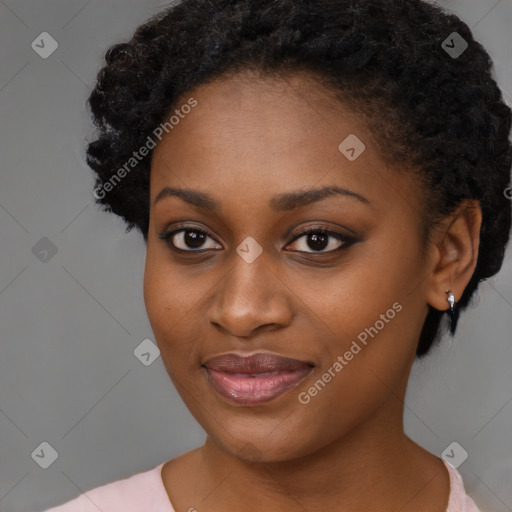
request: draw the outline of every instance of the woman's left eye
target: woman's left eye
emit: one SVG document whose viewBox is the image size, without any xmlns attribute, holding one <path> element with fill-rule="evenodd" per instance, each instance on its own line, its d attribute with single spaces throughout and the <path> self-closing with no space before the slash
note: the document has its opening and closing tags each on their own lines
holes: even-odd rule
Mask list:
<svg viewBox="0 0 512 512">
<path fill-rule="evenodd" d="M 354 238 L 344 235 L 340 233 L 322 229 L 313 228 L 303 232 L 294 239 L 292 245 L 299 246 L 299 248 L 293 249 L 299 252 L 322 253 L 330 253 L 346 247 L 355 242 Z M 296 242 L 304 237 L 305 241 L 301 244 Z M 311 249 L 311 252 L 300 248 L 302 246 Z"/>
<path fill-rule="evenodd" d="M 346 247 L 356 242 L 355 238 L 336 232 L 318 228 L 311 228 L 297 235 L 287 247 L 292 246 L 292 251 L 296 252 L 317 253 L 331 253 Z M 179 252 L 197 252 L 211 249 L 216 250 L 222 247 L 205 231 L 195 228 L 185 228 L 187 227 L 159 234 L 159 238 L 165 241 L 168 246 L 173 250 Z M 205 247 L 205 242 L 209 239 L 215 242 L 209 247 Z M 305 239 L 302 243 L 298 243 L 301 239 Z"/>
</svg>

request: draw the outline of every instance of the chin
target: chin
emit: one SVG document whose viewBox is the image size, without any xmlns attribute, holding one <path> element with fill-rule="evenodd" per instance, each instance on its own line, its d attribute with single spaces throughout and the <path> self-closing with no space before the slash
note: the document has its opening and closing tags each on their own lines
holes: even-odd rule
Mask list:
<svg viewBox="0 0 512 512">
<path fill-rule="evenodd" d="M 324 447 L 325 437 L 321 436 L 319 432 L 306 430 L 304 426 L 296 426 L 288 424 L 282 428 L 283 424 L 279 422 L 254 422 L 249 417 L 246 422 L 235 421 L 231 424 L 225 421 L 221 424 L 212 424 L 202 425 L 203 429 L 207 432 L 210 440 L 226 454 L 243 462 L 252 464 L 286 462 L 295 460 L 309 455 Z M 311 425 L 311 419 L 304 423 Z M 301 432 L 300 436 L 296 432 Z"/>
</svg>

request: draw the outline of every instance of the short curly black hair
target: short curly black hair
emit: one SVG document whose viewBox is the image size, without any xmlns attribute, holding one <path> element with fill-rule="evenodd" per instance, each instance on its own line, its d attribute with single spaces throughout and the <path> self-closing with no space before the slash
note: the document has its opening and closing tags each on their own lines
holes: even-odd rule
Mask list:
<svg viewBox="0 0 512 512">
<path fill-rule="evenodd" d="M 465 199 L 478 199 L 483 216 L 477 265 L 451 319 L 450 333 L 454 335 L 460 310 L 466 307 L 479 282 L 500 271 L 510 233 L 511 205 L 504 192 L 509 187 L 512 152 L 510 140 L 511 114 L 493 77 L 492 61 L 482 45 L 474 40 L 470 28 L 456 16 L 424 0 L 185 0 L 167 7 L 137 28 L 129 41 L 111 46 L 105 54 L 106 65 L 100 70 L 88 102 L 99 137 L 88 144 L 86 162 L 96 173 L 95 202 L 126 220 L 128 230 L 138 227 L 147 242 L 149 222 L 149 181 L 152 150 L 147 157 L 134 159 L 134 152 L 154 141 L 155 128 L 163 124 L 188 91 L 217 77 L 252 70 L 269 76 L 304 71 L 338 94 L 341 101 L 357 110 L 366 120 L 384 156 L 392 162 L 406 163 L 415 171 L 428 199 L 421 212 L 427 235 L 442 217 L 451 213 Z M 437 337 L 444 312 L 430 308 L 418 342 L 417 357 L 426 354 Z M 129 160 L 134 170 L 126 168 Z"/>
</svg>

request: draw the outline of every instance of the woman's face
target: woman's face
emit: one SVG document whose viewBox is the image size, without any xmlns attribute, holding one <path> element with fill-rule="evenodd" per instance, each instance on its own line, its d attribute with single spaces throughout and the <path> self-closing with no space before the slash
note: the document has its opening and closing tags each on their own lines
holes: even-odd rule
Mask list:
<svg viewBox="0 0 512 512">
<path fill-rule="evenodd" d="M 166 368 L 188 408 L 216 444 L 231 455 L 264 461 L 288 460 L 310 454 L 352 433 L 401 418 L 396 397 L 403 395 L 426 311 L 427 264 L 421 252 L 421 194 L 410 173 L 398 173 L 381 159 L 372 136 L 360 120 L 337 103 L 313 80 L 296 74 L 285 81 L 225 77 L 192 90 L 177 106 L 180 119 L 154 150 L 151 172 L 151 201 L 144 288 L 148 316 Z M 191 97 L 198 103 L 192 108 L 180 109 Z M 301 234 L 311 227 L 313 234 Z M 172 236 L 158 237 L 179 230 Z"/>
</svg>

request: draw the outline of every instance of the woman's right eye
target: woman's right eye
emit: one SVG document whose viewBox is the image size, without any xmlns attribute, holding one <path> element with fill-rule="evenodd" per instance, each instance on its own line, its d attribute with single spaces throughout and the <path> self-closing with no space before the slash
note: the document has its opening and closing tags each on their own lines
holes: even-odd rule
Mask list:
<svg viewBox="0 0 512 512">
<path fill-rule="evenodd" d="M 214 241 L 212 237 L 209 236 L 207 232 L 194 228 L 182 228 L 173 231 L 160 234 L 159 238 L 165 241 L 169 247 L 173 250 L 185 252 L 197 252 L 201 250 L 208 250 L 221 248 L 221 246 Z M 210 239 L 214 242 L 213 246 L 204 246 L 206 239 Z"/>
</svg>

